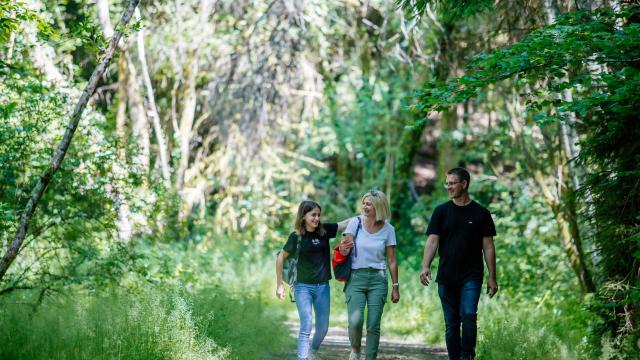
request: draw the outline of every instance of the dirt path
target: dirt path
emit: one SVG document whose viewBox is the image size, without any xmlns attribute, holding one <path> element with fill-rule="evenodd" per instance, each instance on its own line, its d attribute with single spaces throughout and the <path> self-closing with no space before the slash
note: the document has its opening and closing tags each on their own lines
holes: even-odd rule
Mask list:
<svg viewBox="0 0 640 360">
<path fill-rule="evenodd" d="M 405 342 L 396 340 L 392 340 L 382 337 L 380 343 L 378 356 L 378 360 L 443 360 L 447 358 L 446 353 L 446 349 L 427 346 L 422 344 Z M 346 360 L 349 354 L 350 348 L 346 329 L 336 328 L 330 328 L 328 333 L 319 351 L 319 358 L 322 360 Z M 292 349 L 291 353 L 269 358 L 269 360 L 274 360 L 278 359 L 285 360 L 296 360 L 295 349 Z M 297 325 L 292 323 L 292 336 L 296 337 L 297 329 Z M 363 340 L 363 350 L 364 348 L 364 338 Z"/>
</svg>

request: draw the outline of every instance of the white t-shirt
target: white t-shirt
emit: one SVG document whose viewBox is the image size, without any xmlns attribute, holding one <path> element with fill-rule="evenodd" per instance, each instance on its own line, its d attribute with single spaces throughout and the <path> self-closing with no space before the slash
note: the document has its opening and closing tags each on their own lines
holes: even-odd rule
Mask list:
<svg viewBox="0 0 640 360">
<path fill-rule="evenodd" d="M 356 249 L 355 255 L 352 251 L 352 269 L 370 268 L 379 269 L 386 269 L 386 246 L 396 246 L 396 237 L 394 227 L 385 221 L 384 226 L 377 232 L 372 234 L 367 231 L 364 226 L 364 221 L 362 215 L 351 219 L 344 233 L 355 235 L 358 224 L 358 218 L 360 218 L 361 223 L 355 243 Z"/>
</svg>

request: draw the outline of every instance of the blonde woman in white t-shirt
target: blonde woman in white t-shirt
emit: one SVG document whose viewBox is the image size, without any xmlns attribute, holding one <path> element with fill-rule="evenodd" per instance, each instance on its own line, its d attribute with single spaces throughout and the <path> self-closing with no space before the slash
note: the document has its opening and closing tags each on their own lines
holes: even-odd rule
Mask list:
<svg viewBox="0 0 640 360">
<path fill-rule="evenodd" d="M 350 220 L 339 247 L 341 255 L 351 255 L 351 275 L 345 286 L 345 295 L 348 311 L 348 328 L 351 352 L 348 360 L 360 360 L 362 333 L 364 321 L 365 306 L 367 310 L 367 328 L 365 356 L 366 360 L 373 360 L 377 358 L 380 334 L 380 323 L 388 291 L 387 268 L 391 276 L 392 287 L 391 302 L 398 303 L 400 296 L 398 278 L 398 269 L 396 255 L 396 239 L 394 227 L 388 222 L 390 216 L 389 203 L 384 193 L 376 190 L 371 190 L 362 197 L 362 215 Z"/>
</svg>

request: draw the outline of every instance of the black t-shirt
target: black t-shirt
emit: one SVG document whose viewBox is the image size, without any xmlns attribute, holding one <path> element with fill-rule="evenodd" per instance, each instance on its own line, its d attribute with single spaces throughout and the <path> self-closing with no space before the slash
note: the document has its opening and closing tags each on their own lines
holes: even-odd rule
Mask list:
<svg viewBox="0 0 640 360">
<path fill-rule="evenodd" d="M 331 248 L 328 240 L 336 236 L 338 225 L 334 223 L 329 224 L 323 224 L 325 231 L 324 236 L 319 236 L 316 231 L 302 235 L 300 243 L 301 245 L 297 270 L 297 282 L 307 284 L 316 284 L 325 282 L 331 279 L 330 252 Z M 291 233 L 286 243 L 283 248 L 290 256 L 295 257 L 297 237 L 296 233 Z"/>
<path fill-rule="evenodd" d="M 495 236 L 496 232 L 494 223 L 488 210 L 474 201 L 465 206 L 454 205 L 453 201 L 448 201 L 435 209 L 427 230 L 427 235 L 434 234 L 439 236 L 439 264 L 436 282 L 444 284 L 459 284 L 468 280 L 477 280 L 482 282 L 484 269 L 483 262 L 483 237 Z"/>
</svg>

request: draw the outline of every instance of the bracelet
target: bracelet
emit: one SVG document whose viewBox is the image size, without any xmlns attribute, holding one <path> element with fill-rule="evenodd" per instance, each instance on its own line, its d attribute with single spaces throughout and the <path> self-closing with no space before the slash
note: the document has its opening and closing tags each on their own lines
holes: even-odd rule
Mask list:
<svg viewBox="0 0 640 360">
<path fill-rule="evenodd" d="M 397 283 L 393 283 L 392 286 L 393 287 L 399 287 L 399 283 L 395 282 Z"/>
</svg>

